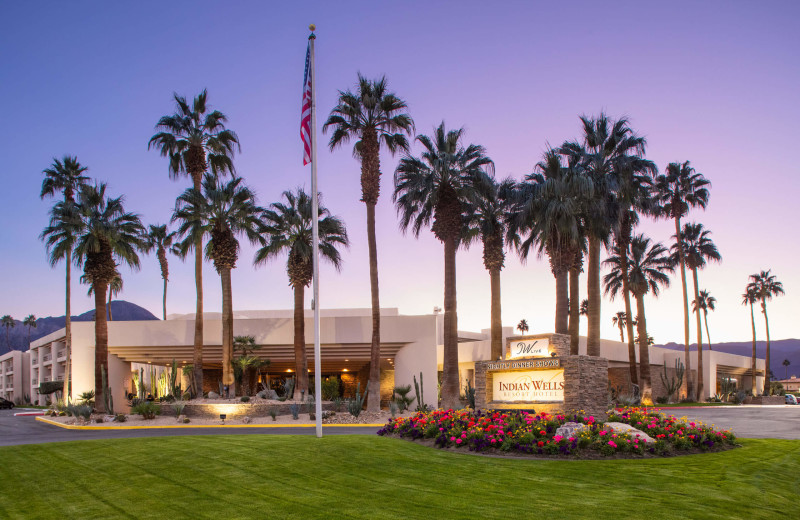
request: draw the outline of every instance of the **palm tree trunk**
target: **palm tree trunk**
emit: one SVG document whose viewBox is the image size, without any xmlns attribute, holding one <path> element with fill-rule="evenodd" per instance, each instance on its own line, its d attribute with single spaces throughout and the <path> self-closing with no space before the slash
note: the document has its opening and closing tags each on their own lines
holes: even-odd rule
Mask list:
<svg viewBox="0 0 800 520">
<path fill-rule="evenodd" d="M 304 287 L 302 283 L 298 283 L 294 288 L 294 335 L 295 367 L 296 377 L 294 395 L 294 400 L 300 400 L 301 396 L 301 391 L 308 395 L 308 386 L 309 382 L 308 371 L 308 364 L 306 352 L 305 326 L 304 307 Z"/>
<path fill-rule="evenodd" d="M 166 308 L 167 300 L 167 288 L 168 282 L 167 278 L 164 278 L 163 299 L 163 320 L 166 321 L 167 317 L 167 306 Z"/>
<path fill-rule="evenodd" d="M 490 359 L 494 361 L 502 357 L 502 327 L 501 304 L 501 296 L 500 269 L 492 269 L 490 272 L 491 294 L 491 355 Z"/>
<path fill-rule="evenodd" d="M 66 357 L 65 361 L 64 384 L 64 388 L 63 393 L 65 404 L 71 402 L 71 273 L 72 249 L 70 248 L 66 256 L 66 305 L 65 328 L 65 350 Z"/>
<path fill-rule="evenodd" d="M 701 402 L 705 399 L 704 390 L 703 359 L 702 330 L 702 326 L 701 321 L 700 310 L 698 307 L 696 314 L 696 324 L 698 341 L 697 348 L 698 352 L 697 379 L 697 401 Z M 697 268 L 692 269 L 693 276 L 695 299 L 695 301 L 699 303 L 699 296 L 698 281 Z"/>
<path fill-rule="evenodd" d="M 375 225 L 375 209 L 376 203 L 367 202 L 367 226 L 369 255 L 370 277 L 372 322 L 372 329 L 370 367 L 368 384 L 367 411 L 376 412 L 380 410 L 380 314 L 378 268 L 377 249 Z"/>
<path fill-rule="evenodd" d="M 624 302 L 627 319 L 625 320 L 627 330 L 628 340 L 629 367 L 632 384 L 638 384 L 638 378 L 636 364 L 635 340 L 633 327 L 632 310 L 630 295 L 630 290 L 628 276 L 628 258 L 627 245 L 624 249 L 620 249 L 620 255 L 622 275 L 622 281 Z"/>
<path fill-rule="evenodd" d="M 754 315 L 753 306 L 752 302 L 750 303 L 751 317 L 752 335 L 753 339 L 752 344 L 752 356 L 751 360 L 752 378 L 752 394 L 754 397 L 757 393 L 756 376 L 756 359 L 757 361 L 756 352 L 756 331 L 754 319 Z"/>
<path fill-rule="evenodd" d="M 444 240 L 444 329 L 443 378 L 441 390 L 442 408 L 447 409 L 457 409 L 460 404 L 459 396 L 460 392 L 459 375 L 457 327 L 456 288 L 456 240 L 453 236 Z"/>
<path fill-rule="evenodd" d="M 682 245 L 682 241 L 680 229 L 680 216 L 675 216 L 676 242 L 679 254 L 682 288 L 684 312 L 684 326 L 685 348 L 685 372 L 687 375 L 687 392 L 689 399 L 693 398 L 698 394 L 695 394 L 691 378 L 690 348 L 689 350 L 690 340 L 689 315 L 688 298 L 688 294 L 686 278 L 685 257 Z"/>
<path fill-rule="evenodd" d="M 638 322 L 637 326 L 639 338 L 639 355 L 640 383 L 642 400 L 643 404 L 652 405 L 651 375 L 649 359 L 649 349 L 643 295 L 635 295 L 637 304 Z"/>
<path fill-rule="evenodd" d="M 764 386 L 763 395 L 769 395 L 771 390 L 770 371 L 770 338 L 766 302 L 763 298 L 761 303 L 762 307 L 762 310 L 765 317 L 766 339 L 765 373 Z"/>
<path fill-rule="evenodd" d="M 108 319 L 109 321 L 113 321 L 112 311 L 111 310 L 111 306 L 113 290 L 109 287 L 108 294 Z"/>
<path fill-rule="evenodd" d="M 713 349 L 711 348 L 710 335 L 707 320 L 707 311 L 704 310 L 704 315 L 703 315 L 706 332 L 706 336 L 707 340 L 708 350 L 710 351 Z"/>
<path fill-rule="evenodd" d="M 235 394 L 235 381 L 232 364 L 233 356 L 233 324 L 232 301 L 231 268 L 225 268 L 220 271 L 220 277 L 222 285 L 222 361 L 223 385 L 229 388 L 229 394 Z"/>
<path fill-rule="evenodd" d="M 99 412 L 105 412 L 105 405 L 104 392 L 101 369 L 104 368 L 107 375 L 108 371 L 108 327 L 106 317 L 106 292 L 108 287 L 106 283 L 93 284 L 95 299 L 95 409 Z"/>
<path fill-rule="evenodd" d="M 569 314 L 568 301 L 568 270 L 562 270 L 555 275 L 556 287 L 555 332 L 559 334 L 569 334 L 568 321 Z"/>
<path fill-rule="evenodd" d="M 600 356 L 600 321 L 601 301 L 600 278 L 600 252 L 601 244 L 599 238 L 591 237 L 589 241 L 588 263 L 587 270 L 587 289 L 589 305 L 587 336 L 587 355 L 594 356 Z"/>
<path fill-rule="evenodd" d="M 195 259 L 196 310 L 193 349 L 194 394 L 198 397 L 203 397 L 203 345 L 204 341 L 203 306 L 203 278 L 202 274 L 203 254 L 203 242 L 202 237 L 198 237 L 194 245 Z M 193 175 L 194 190 L 201 191 L 201 177 L 202 173 Z"/>
<path fill-rule="evenodd" d="M 580 300 L 579 281 L 580 271 L 577 266 L 573 266 L 569 271 L 569 323 L 570 345 L 570 355 L 578 355 L 579 351 L 580 308 Z"/>
<path fill-rule="evenodd" d="M 622 323 L 620 323 L 619 328 L 621 340 L 621 343 L 625 343 L 625 339 L 624 336 Z M 635 371 L 635 366 L 634 368 L 634 373 Z"/>
</svg>

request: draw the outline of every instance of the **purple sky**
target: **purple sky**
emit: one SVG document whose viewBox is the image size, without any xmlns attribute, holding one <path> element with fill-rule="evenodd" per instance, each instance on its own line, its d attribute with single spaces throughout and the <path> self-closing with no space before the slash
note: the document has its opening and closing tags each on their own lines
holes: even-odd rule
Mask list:
<svg viewBox="0 0 800 520">
<path fill-rule="evenodd" d="M 699 282 L 719 300 L 709 323 L 712 341 L 750 339 L 749 311 L 739 304 L 749 274 L 772 267 L 788 294 L 768 304 L 773 339 L 797 337 L 800 173 L 796 156 L 800 74 L 799 3 L 706 2 L 651 3 L 427 2 L 373 3 L 304 2 L 280 7 L 262 2 L 140 2 L 109 6 L 100 3 L 4 2 L 0 6 L 0 95 L 5 123 L 0 130 L 4 188 L 0 193 L 1 292 L 0 315 L 63 315 L 63 266 L 50 270 L 39 238 L 51 202 L 38 200 L 42 174 L 54 156 L 74 155 L 148 223 L 168 222 L 176 196 L 188 186 L 188 180 L 169 181 L 166 160 L 146 147 L 157 119 L 173 110 L 172 91 L 192 97 L 206 86 L 212 106 L 226 113 L 243 146 L 234 164 L 265 205 L 279 199 L 282 191 L 310 183 L 298 133 L 303 67 L 309 23 L 317 23 L 317 88 L 320 126 L 335 101 L 338 90 L 353 87 L 357 70 L 370 77 L 387 74 L 390 88 L 407 101 L 419 133 L 429 133 L 443 118 L 449 127 L 466 126 L 468 141 L 485 145 L 499 176 L 523 177 L 540 158 L 547 145 L 579 136 L 578 115 L 605 111 L 612 116 L 629 115 L 633 128 L 648 138 L 648 155 L 662 171 L 669 162 L 688 160 L 713 183 L 708 211 L 689 214 L 712 231 L 724 261 L 701 272 Z M 381 304 L 408 313 L 428 313 L 443 301 L 443 249 L 428 230 L 418 239 L 400 234 L 391 197 L 395 157 L 382 156 L 383 187 L 377 211 Z M 359 166 L 347 148 L 332 152 L 319 147 L 320 188 L 327 206 L 346 221 L 352 242 L 340 275 L 323 266 L 320 298 L 323 307 L 369 307 L 365 207 L 360 201 Z M 533 259 L 524 266 L 510 253 L 503 276 L 503 323 L 512 326 L 525 317 L 536 333 L 553 330 L 554 282 L 546 261 Z M 282 259 L 265 268 L 251 268 L 252 248 L 244 246 L 233 279 L 235 309 L 289 309 L 293 302 Z M 458 256 L 459 329 L 476 330 L 489 325 L 489 279 L 477 247 Z M 658 342 L 683 341 L 679 277 L 658 299 L 646 298 L 649 332 Z M 160 315 L 161 281 L 155 256 L 143 257 L 141 272 L 122 271 L 126 289 L 121 296 Z M 171 258 L 168 311 L 194 311 L 193 265 Z M 209 263 L 205 270 L 205 304 L 208 311 L 221 310 L 220 279 Z M 674 232 L 671 222 L 645 222 L 640 230 L 662 242 Z M 619 338 L 610 318 L 623 304 L 603 302 L 602 337 Z M 78 313 L 93 307 L 85 287 L 73 282 L 73 307 Z M 757 322 L 759 339 L 764 339 L 763 320 Z"/>
</svg>

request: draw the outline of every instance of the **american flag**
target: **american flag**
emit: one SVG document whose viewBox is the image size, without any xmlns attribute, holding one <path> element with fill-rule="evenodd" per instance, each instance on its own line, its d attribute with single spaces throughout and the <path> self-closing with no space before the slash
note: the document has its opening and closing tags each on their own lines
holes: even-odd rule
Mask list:
<svg viewBox="0 0 800 520">
<path fill-rule="evenodd" d="M 305 64 L 304 82 L 302 102 L 301 121 L 300 133 L 304 148 L 303 157 L 303 164 L 306 165 L 311 162 L 311 126 L 312 104 L 312 76 L 311 65 L 310 44 L 309 44 L 306 57 Z"/>
</svg>

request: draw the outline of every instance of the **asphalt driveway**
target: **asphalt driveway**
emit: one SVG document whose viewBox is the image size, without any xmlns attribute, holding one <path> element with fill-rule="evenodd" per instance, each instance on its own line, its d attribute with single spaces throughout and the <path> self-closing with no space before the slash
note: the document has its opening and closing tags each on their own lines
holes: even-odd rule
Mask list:
<svg viewBox="0 0 800 520">
<path fill-rule="evenodd" d="M 68 430 L 37 421 L 31 416 L 13 416 L 16 410 L 0 410 L 0 446 L 100 439 L 173 436 L 200 435 L 255 435 L 259 434 L 286 435 L 315 435 L 314 428 L 287 427 L 283 428 L 247 428 L 215 429 L 193 428 L 141 430 Z M 721 429 L 732 429 L 738 437 L 757 438 L 800 439 L 800 406 L 754 406 L 714 407 L 683 409 L 664 409 L 668 413 L 678 417 L 682 416 L 712 424 Z M 374 435 L 378 428 L 374 427 L 323 427 L 323 435 L 355 434 Z"/>
</svg>

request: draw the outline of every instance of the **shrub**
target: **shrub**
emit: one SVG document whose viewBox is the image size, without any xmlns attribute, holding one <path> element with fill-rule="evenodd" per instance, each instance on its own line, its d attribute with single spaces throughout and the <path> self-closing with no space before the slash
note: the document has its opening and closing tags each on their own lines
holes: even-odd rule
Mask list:
<svg viewBox="0 0 800 520">
<path fill-rule="evenodd" d="M 670 399 L 666 396 L 660 396 L 655 399 L 655 400 L 657 404 L 667 404 L 669 400 Z"/>
<path fill-rule="evenodd" d="M 268 411 L 269 416 L 271 417 L 273 421 L 276 421 L 277 414 L 277 410 L 273 407 L 270 407 Z"/>
<path fill-rule="evenodd" d="M 240 400 L 241 402 L 246 403 L 250 401 L 250 397 L 248 396 L 242 396 Z"/>
<path fill-rule="evenodd" d="M 364 394 L 360 396 L 360 382 L 357 385 L 355 396 L 354 398 L 348 401 L 348 409 L 352 416 L 357 418 L 361 412 L 369 390 L 365 390 Z"/>
<path fill-rule="evenodd" d="M 131 413 L 141 415 L 143 419 L 148 420 L 155 419 L 156 416 L 161 414 L 161 407 L 154 403 L 153 402 L 143 401 L 131 408 Z"/>
<path fill-rule="evenodd" d="M 172 406 L 173 411 L 176 417 L 176 418 L 182 415 L 184 411 L 186 404 L 182 402 L 175 402 Z"/>
<path fill-rule="evenodd" d="M 343 405 L 345 401 L 340 397 L 335 397 L 332 401 L 334 407 L 336 411 L 341 411 Z"/>
<path fill-rule="evenodd" d="M 291 403 L 289 407 L 293 419 L 296 420 L 299 418 L 300 406 L 298 403 Z"/>
<path fill-rule="evenodd" d="M 184 424 L 188 424 L 190 421 L 191 420 L 187 417 L 185 417 L 184 416 L 183 421 Z"/>
<path fill-rule="evenodd" d="M 408 395 L 411 390 L 411 384 L 408 385 L 395 387 L 393 391 L 394 397 L 394 401 L 396 404 L 399 412 L 402 412 L 408 409 L 415 399 L 414 397 L 409 397 Z"/>
<path fill-rule="evenodd" d="M 72 405 L 72 414 L 77 418 L 81 418 L 88 421 L 92 413 L 93 407 L 87 404 L 83 404 L 81 405 Z"/>
<path fill-rule="evenodd" d="M 321 380 L 321 386 L 322 400 L 326 401 L 330 401 L 338 397 L 339 397 L 339 382 L 338 378 L 334 377 L 329 377 Z"/>
<path fill-rule="evenodd" d="M 95 394 L 94 389 L 90 391 L 81 393 L 79 397 L 80 403 L 84 405 L 89 405 L 94 407 L 95 399 Z"/>
<path fill-rule="evenodd" d="M 121 413 L 117 413 L 119 414 L 116 414 L 113 421 L 122 423 L 127 421 L 127 416 Z"/>
</svg>

